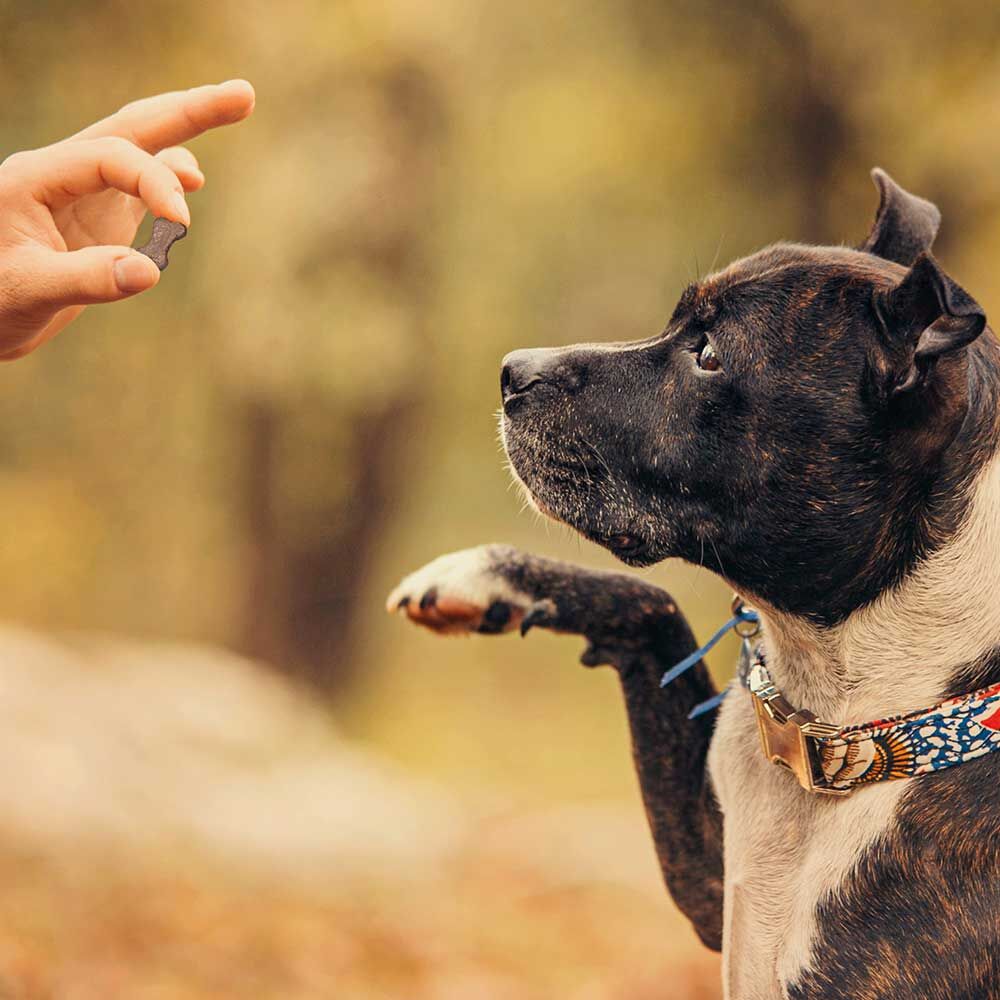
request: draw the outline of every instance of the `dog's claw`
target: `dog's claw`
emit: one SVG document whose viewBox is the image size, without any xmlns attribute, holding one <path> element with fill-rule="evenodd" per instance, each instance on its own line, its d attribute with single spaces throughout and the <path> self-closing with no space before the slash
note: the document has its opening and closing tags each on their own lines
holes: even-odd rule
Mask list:
<svg viewBox="0 0 1000 1000">
<path fill-rule="evenodd" d="M 540 601 L 530 606 L 520 624 L 520 633 L 523 638 L 532 627 L 551 625 L 554 620 L 554 609 L 551 601 Z"/>
<path fill-rule="evenodd" d="M 520 623 L 523 615 L 532 605 L 533 596 L 516 587 L 504 577 L 501 564 L 496 561 L 503 553 L 491 547 L 481 547 L 440 557 L 403 579 L 386 599 L 387 611 L 401 613 L 412 623 L 442 634 L 458 635 L 476 632 L 492 635 L 513 631 Z"/>
</svg>

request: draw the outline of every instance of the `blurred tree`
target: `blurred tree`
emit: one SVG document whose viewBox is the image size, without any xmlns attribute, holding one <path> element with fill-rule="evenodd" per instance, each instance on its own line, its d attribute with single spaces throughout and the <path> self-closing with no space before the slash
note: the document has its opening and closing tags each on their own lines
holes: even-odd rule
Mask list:
<svg viewBox="0 0 1000 1000">
<path fill-rule="evenodd" d="M 112 309 L 100 309 L 35 357 L 0 372 L 0 514 L 9 528 L 0 547 L 0 602 L 8 615 L 39 623 L 202 637 L 237 645 L 333 690 L 353 674 L 387 671 L 409 655 L 409 634 L 382 646 L 377 594 L 399 571 L 441 549 L 500 536 L 535 545 L 538 531 L 517 513 L 491 439 L 498 359 L 514 346 L 648 335 L 664 320 L 679 289 L 698 273 L 776 238 L 859 241 L 874 205 L 865 172 L 877 162 L 943 204 L 940 253 L 989 310 L 1000 243 L 1000 184 L 992 168 L 1000 118 L 1000 9 L 962 0 L 946 7 L 891 2 L 853 11 L 812 0 L 664 0 L 492 4 L 484 0 L 308 0 L 295 8 L 176 0 L 171 17 L 118 0 L 92 4 L 0 2 L 0 84 L 11 98 L 0 121 L 0 152 L 49 142 L 141 93 L 244 74 L 258 85 L 258 110 L 249 125 L 197 142 L 209 185 L 192 203 L 195 223 L 158 291 Z M 577 543 L 556 538 L 544 544 L 574 558 Z"/>
<path fill-rule="evenodd" d="M 372 118 L 364 126 L 375 146 L 363 197 L 353 206 L 350 225 L 324 226 L 320 219 L 305 245 L 295 248 L 293 277 L 302 295 L 313 296 L 340 273 L 392 304 L 401 320 L 409 363 L 404 370 L 388 366 L 378 373 L 383 385 L 346 408 L 337 392 L 295 395 L 302 379 L 294 377 L 283 393 L 249 393 L 242 402 L 246 446 L 244 487 L 241 492 L 246 534 L 250 544 L 243 648 L 253 656 L 287 666 L 331 691 L 349 680 L 359 661 L 352 655 L 361 619 L 358 605 L 371 559 L 413 467 L 405 451 L 411 428 L 421 420 L 429 335 L 428 302 L 433 279 L 427 246 L 438 187 L 436 163 L 445 139 L 445 111 L 441 96 L 427 69 L 404 56 L 392 55 L 374 69 L 348 71 L 324 82 L 337 106 L 363 97 Z M 317 477 L 314 470 L 338 449 L 342 457 L 336 472 Z M 290 470 L 287 453 L 302 466 Z M 318 329 L 309 335 L 330 335 Z"/>
<path fill-rule="evenodd" d="M 50 142 L 142 94 L 241 75 L 256 83 L 259 105 L 249 124 L 196 142 L 209 184 L 191 203 L 195 223 L 156 291 L 115 307 L 95 310 L 36 356 L 0 369 L 0 613 L 32 624 L 197 638 L 241 647 L 341 698 L 355 679 L 345 723 L 406 763 L 507 805 L 636 796 L 612 676 L 581 678 L 569 669 L 579 648 L 571 639 L 447 644 L 387 625 L 380 598 L 404 571 L 445 550 L 497 539 L 606 568 L 611 557 L 573 536 L 521 517 L 494 443 L 498 359 L 514 347 L 650 336 L 666 319 L 681 288 L 700 274 L 776 239 L 860 241 L 875 205 L 866 171 L 876 163 L 943 206 L 938 253 L 992 315 L 1000 250 L 1000 4 L 829 3 L 825 0 L 504 0 L 305 0 L 293 5 L 250 0 L 174 0 L 169 9 L 119 0 L 0 0 L 0 154 Z M 695 569 L 671 563 L 654 571 L 706 636 L 726 607 L 725 587 Z M 497 895 L 491 882 L 458 915 Z M 730 670 L 732 647 L 712 654 L 721 672 Z M 513 930 L 488 946 L 506 957 Z"/>
</svg>

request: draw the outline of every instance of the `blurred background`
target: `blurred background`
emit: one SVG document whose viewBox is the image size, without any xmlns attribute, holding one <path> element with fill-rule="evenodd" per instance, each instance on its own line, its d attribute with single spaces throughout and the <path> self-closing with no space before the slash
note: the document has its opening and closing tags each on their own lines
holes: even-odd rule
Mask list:
<svg viewBox="0 0 1000 1000">
<path fill-rule="evenodd" d="M 0 155 L 54 141 L 141 95 L 244 75 L 257 86 L 258 107 L 249 122 L 193 143 L 209 182 L 191 201 L 194 225 L 156 291 L 124 304 L 92 309 L 54 344 L 0 372 L 0 741 L 7 779 L 0 786 L 0 998 L 572 998 L 717 998 L 718 966 L 663 893 L 631 769 L 623 709 L 612 673 L 578 668 L 579 641 L 545 637 L 439 641 L 386 616 L 381 602 L 401 575 L 442 552 L 496 540 L 598 566 L 611 565 L 605 553 L 521 512 L 496 445 L 498 359 L 515 347 L 649 336 L 661 329 L 680 290 L 698 275 L 777 238 L 854 243 L 864 238 L 877 200 L 867 172 L 876 163 L 944 209 L 938 256 L 991 314 L 1000 301 L 1000 8 L 990 3 L 834 5 L 813 0 L 548 0 L 387 0 L 141 4 L 0 1 Z M 674 593 L 702 636 L 722 620 L 730 596 L 708 573 L 670 563 L 647 572 Z M 724 680 L 735 651 L 724 645 L 711 659 Z"/>
</svg>

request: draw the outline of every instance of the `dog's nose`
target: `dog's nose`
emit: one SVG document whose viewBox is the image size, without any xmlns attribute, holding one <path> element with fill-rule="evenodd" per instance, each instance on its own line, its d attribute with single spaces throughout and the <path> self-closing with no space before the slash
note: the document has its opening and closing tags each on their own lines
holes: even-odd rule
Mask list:
<svg viewBox="0 0 1000 1000">
<path fill-rule="evenodd" d="M 501 374 L 501 393 L 504 401 L 512 397 L 523 393 L 542 380 L 539 354 L 545 353 L 537 350 L 519 350 L 510 353 L 503 358 Z"/>
<path fill-rule="evenodd" d="M 529 391 L 535 386 L 543 383 L 553 385 L 569 390 L 576 388 L 580 379 L 574 374 L 564 351 L 549 349 L 526 349 L 512 352 L 503 359 L 501 374 L 501 395 L 505 403 Z"/>
</svg>

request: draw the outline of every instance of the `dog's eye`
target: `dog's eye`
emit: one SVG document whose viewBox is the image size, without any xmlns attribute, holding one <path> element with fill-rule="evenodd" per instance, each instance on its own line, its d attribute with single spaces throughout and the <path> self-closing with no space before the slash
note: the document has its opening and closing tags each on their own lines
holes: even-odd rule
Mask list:
<svg viewBox="0 0 1000 1000">
<path fill-rule="evenodd" d="M 711 344 L 706 340 L 698 352 L 696 360 L 698 367 L 706 371 L 712 372 L 717 371 L 721 368 L 721 362 Z"/>
</svg>

